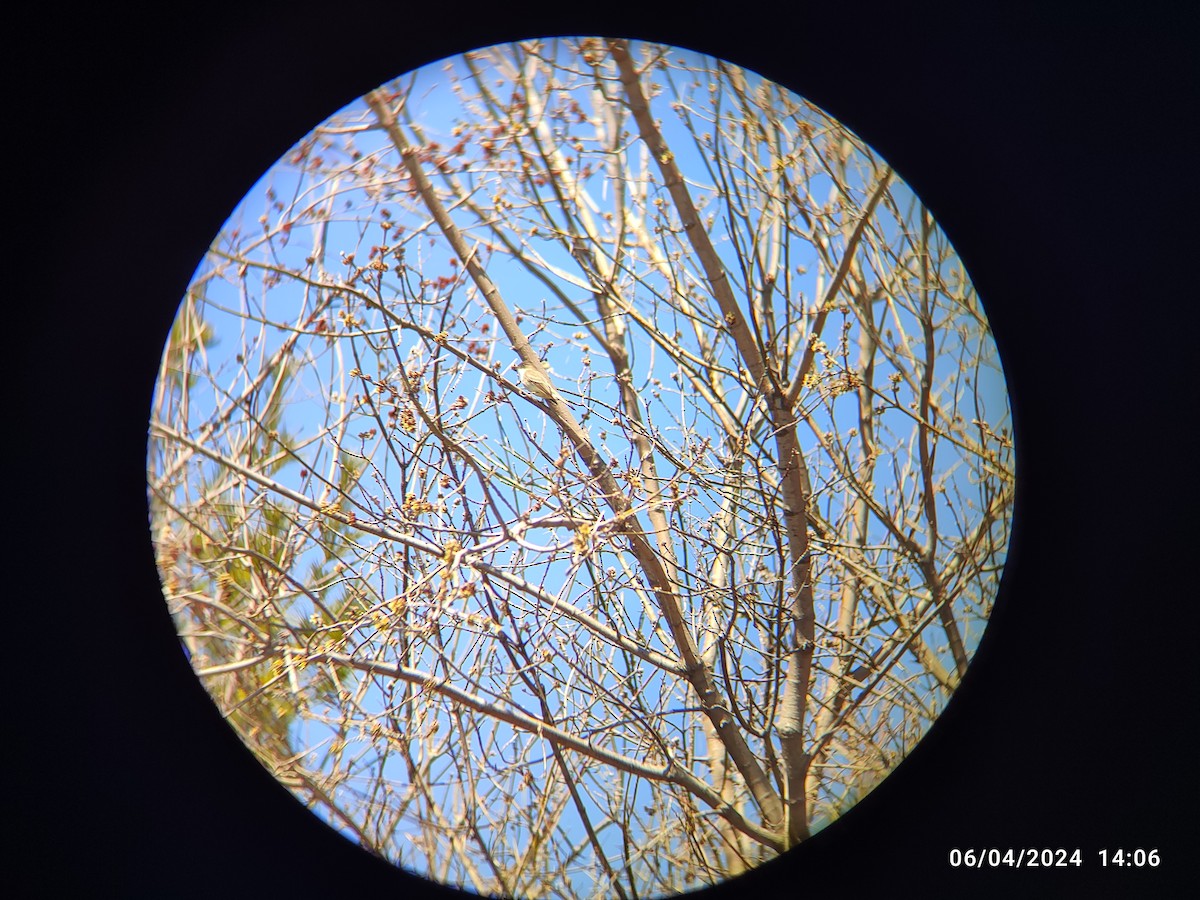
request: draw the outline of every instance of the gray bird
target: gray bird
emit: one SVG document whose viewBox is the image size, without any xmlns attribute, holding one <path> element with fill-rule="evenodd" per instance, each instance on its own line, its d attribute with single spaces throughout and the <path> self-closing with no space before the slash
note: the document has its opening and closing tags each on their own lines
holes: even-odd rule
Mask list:
<svg viewBox="0 0 1200 900">
<path fill-rule="evenodd" d="M 560 396 L 546 374 L 538 367 L 526 361 L 522 361 L 517 364 L 516 369 L 523 385 L 534 396 L 547 400 L 561 400 Z"/>
</svg>

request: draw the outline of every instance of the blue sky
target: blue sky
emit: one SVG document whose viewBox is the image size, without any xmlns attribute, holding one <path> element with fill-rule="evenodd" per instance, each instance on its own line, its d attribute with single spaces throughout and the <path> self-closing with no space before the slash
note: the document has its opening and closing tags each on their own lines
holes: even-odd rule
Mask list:
<svg viewBox="0 0 1200 900">
<path fill-rule="evenodd" d="M 379 228 L 383 209 L 412 232 L 428 226 L 418 213 L 404 211 L 404 196 L 373 196 L 352 188 L 351 171 L 364 161 L 390 152 L 379 132 L 361 129 L 372 120 L 365 104 L 357 100 L 330 118 L 328 145 L 315 152 L 344 165 L 341 192 L 332 201 L 324 195 L 328 176 L 299 172 L 290 162 L 292 150 L 249 191 L 214 244 L 219 251 L 244 254 L 261 265 L 292 268 L 319 282 L 322 270 L 335 279 L 350 271 L 343 259 L 349 254 L 360 267 L 370 260 L 371 248 L 393 240 Z M 243 279 L 228 258 L 215 257 L 199 267 L 194 285 L 217 339 L 204 351 L 218 391 L 199 381 L 190 398 L 188 430 L 194 434 L 221 414 L 277 349 L 307 322 L 321 287 L 286 277 L 275 283 L 266 268 Z M 524 324 L 563 388 L 614 403 L 611 376 L 583 361 L 602 357 L 580 324 L 569 320 L 553 288 L 574 302 L 588 299 L 577 281 L 555 276 L 553 269 L 580 274 L 566 249 L 547 230 L 527 243 L 550 267 L 550 287 L 516 260 L 497 253 L 486 266 L 509 304 L 526 312 Z M 302 367 L 289 386 L 282 431 L 301 441 L 296 450 L 306 463 L 287 462 L 274 477 L 298 493 L 316 491 L 311 472 L 336 473 L 339 456 L 327 442 L 302 443 L 327 426 L 327 409 L 340 407 L 358 388 L 347 343 L 308 333 L 297 346 Z M 464 367 L 438 386 L 443 407 L 460 394 L 469 400 L 461 414 L 481 440 L 480 455 L 535 460 L 538 448 L 555 455 L 559 441 L 554 424 L 533 405 L 518 399 L 510 406 L 488 404 L 484 395 L 498 385 L 476 368 Z M 458 340 L 479 340 L 487 349 L 486 362 L 505 374 L 515 355 L 494 327 L 485 337 L 476 326 L 487 319 L 469 284 L 462 283 L 445 242 L 432 231 L 407 243 L 405 262 L 426 279 L 449 278 L 453 286 L 425 287 L 424 325 L 436 332 L 447 308 L 476 310 L 447 329 Z M 649 401 L 648 416 L 678 459 L 687 457 L 685 433 L 702 433 L 707 420 L 683 390 L 670 388 L 672 371 L 648 342 L 634 348 L 634 379 Z M 439 493 L 432 477 L 399 476 L 384 450 L 384 434 L 367 437 L 377 421 L 365 413 L 349 413 L 340 451 L 374 461 L 377 471 L 367 470 L 360 515 L 381 512 L 367 495 L 390 490 L 396 500 L 412 492 L 434 499 Z M 665 104 L 654 110 L 696 197 L 710 197 L 711 233 L 735 282 L 739 258 L 717 192 L 695 144 Z M 451 74 L 467 75 L 461 60 L 450 70 L 438 63 L 418 72 L 409 99 L 426 140 L 451 148 L 461 107 L 453 95 Z M 980 408 L 958 410 L 967 421 L 979 415 L 998 428 L 1008 425 L 1005 383 L 992 347 L 993 365 L 978 372 Z M 524 567 L 527 579 L 552 587 L 568 582 L 569 552 L 539 557 L 511 547 L 493 559 Z M 857 412 L 852 392 L 825 405 L 816 391 L 805 400 L 819 428 L 842 435 L 853 449 Z M 811 304 L 821 297 L 830 280 L 811 247 L 792 240 L 793 290 Z M 604 427 L 601 403 L 591 425 L 593 440 L 625 468 L 632 450 L 617 427 Z M 960 377 L 954 328 L 946 328 L 935 372 L 939 382 Z M 838 502 L 835 474 L 815 453 L 811 465 L 819 503 Z M 878 423 L 881 444 L 892 429 L 900 451 L 912 424 L 903 409 L 885 411 Z M 400 333 L 399 359 L 431 363 L 437 349 L 405 330 Z M 622 592 L 626 622 L 656 645 L 636 590 Z M 316 719 L 296 725 L 296 736 L 308 747 L 327 748 L 334 732 Z M 690 343 L 689 325 L 670 305 L 656 305 L 659 329 Z M 976 489 L 965 466 L 954 466 L 944 443 L 941 475 L 968 495 Z M 816 576 L 820 610 L 832 603 L 838 572 L 828 567 Z M 362 372 L 376 378 L 394 370 L 397 358 L 364 356 Z M 498 480 L 491 485 L 514 513 L 528 509 L 528 493 L 503 490 Z M 715 512 L 717 498 L 701 496 L 685 512 L 701 524 Z M 380 602 L 396 594 L 400 582 L 384 575 L 369 589 Z M 598 203 L 610 198 L 602 170 L 584 180 Z M 568 548 L 573 534 L 566 528 L 543 532 L 530 539 L 543 546 L 557 539 Z M 301 596 L 285 615 L 296 626 L 316 610 Z M 488 235 L 464 208 L 454 213 L 473 240 Z M 672 285 L 648 278 L 632 292 L 669 294 Z M 965 619 L 969 649 L 978 642 L 983 615 Z M 879 490 L 919 491 L 919 482 L 890 483 L 884 468 Z M 916 202 L 898 179 L 891 191 L 899 207 Z M 833 189 L 831 178 L 817 175 L 811 184 L 814 197 Z M 394 756 L 382 769 L 399 784 L 406 778 Z M 715 344 L 723 348 L 714 365 L 736 366 L 729 343 Z M 314 547 L 300 558 L 298 572 L 322 561 Z M 913 670 L 914 694 L 932 692 L 928 679 Z M 719 472 L 719 440 L 701 462 Z M 939 518 L 952 522 L 949 498 L 939 495 Z M 835 311 L 826 341 L 835 345 L 840 318 Z M 671 51 L 670 59 L 699 64 L 693 53 Z M 883 387 L 892 370 L 881 363 L 874 384 Z M 325 255 L 306 262 L 323 232 Z M 483 496 L 469 489 L 458 500 L 477 505 Z M 309 215 L 313 208 L 329 209 L 327 225 Z M 652 161 L 636 158 L 635 163 L 657 177 Z M 381 334 L 387 324 L 377 317 L 366 324 Z M 664 456 L 659 473 L 669 477 L 675 469 Z M 367 701 L 378 702 L 380 687 L 368 687 Z M 364 633 L 378 628 L 369 616 L 363 616 Z M 666 385 L 656 398 L 651 376 Z M 735 388 L 728 400 L 735 407 L 743 398 Z M 388 280 L 389 290 L 401 293 L 399 280 Z M 865 199 L 867 184 L 850 184 Z M 337 304 L 326 313 L 335 327 Z M 696 97 L 707 97 L 706 84 L 699 85 Z M 350 138 L 359 158 L 345 151 Z M 583 95 L 587 84 L 582 79 L 574 89 Z M 916 327 L 900 312 L 899 324 Z M 360 303 L 353 314 L 369 315 Z M 651 183 L 648 197 L 661 191 Z"/>
</svg>

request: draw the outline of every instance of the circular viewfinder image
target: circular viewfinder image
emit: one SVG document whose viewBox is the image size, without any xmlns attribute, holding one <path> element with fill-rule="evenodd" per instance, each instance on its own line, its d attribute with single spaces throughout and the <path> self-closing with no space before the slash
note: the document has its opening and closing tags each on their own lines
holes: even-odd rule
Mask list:
<svg viewBox="0 0 1200 900">
<path fill-rule="evenodd" d="M 483 48 L 400 76 L 340 110 L 284 153 L 232 211 L 178 303 L 149 413 L 148 479 L 151 531 L 166 602 L 190 664 L 228 724 L 272 775 L 334 831 L 407 872 L 478 895 L 523 898 L 666 897 L 724 882 L 785 853 L 842 816 L 914 749 L 965 677 L 996 599 L 1012 528 L 1015 465 L 1008 391 L 983 305 L 956 250 L 900 174 L 858 136 L 801 97 L 739 66 L 676 47 L 607 38 L 554 38 Z"/>
</svg>

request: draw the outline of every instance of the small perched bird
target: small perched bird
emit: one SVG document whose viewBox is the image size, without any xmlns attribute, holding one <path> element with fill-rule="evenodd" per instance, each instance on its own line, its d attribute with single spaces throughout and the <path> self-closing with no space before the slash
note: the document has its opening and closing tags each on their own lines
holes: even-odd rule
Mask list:
<svg viewBox="0 0 1200 900">
<path fill-rule="evenodd" d="M 522 361 L 517 364 L 516 368 L 524 387 L 535 396 L 547 400 L 560 400 L 561 398 L 546 374 L 536 366 L 526 361 Z"/>
</svg>

